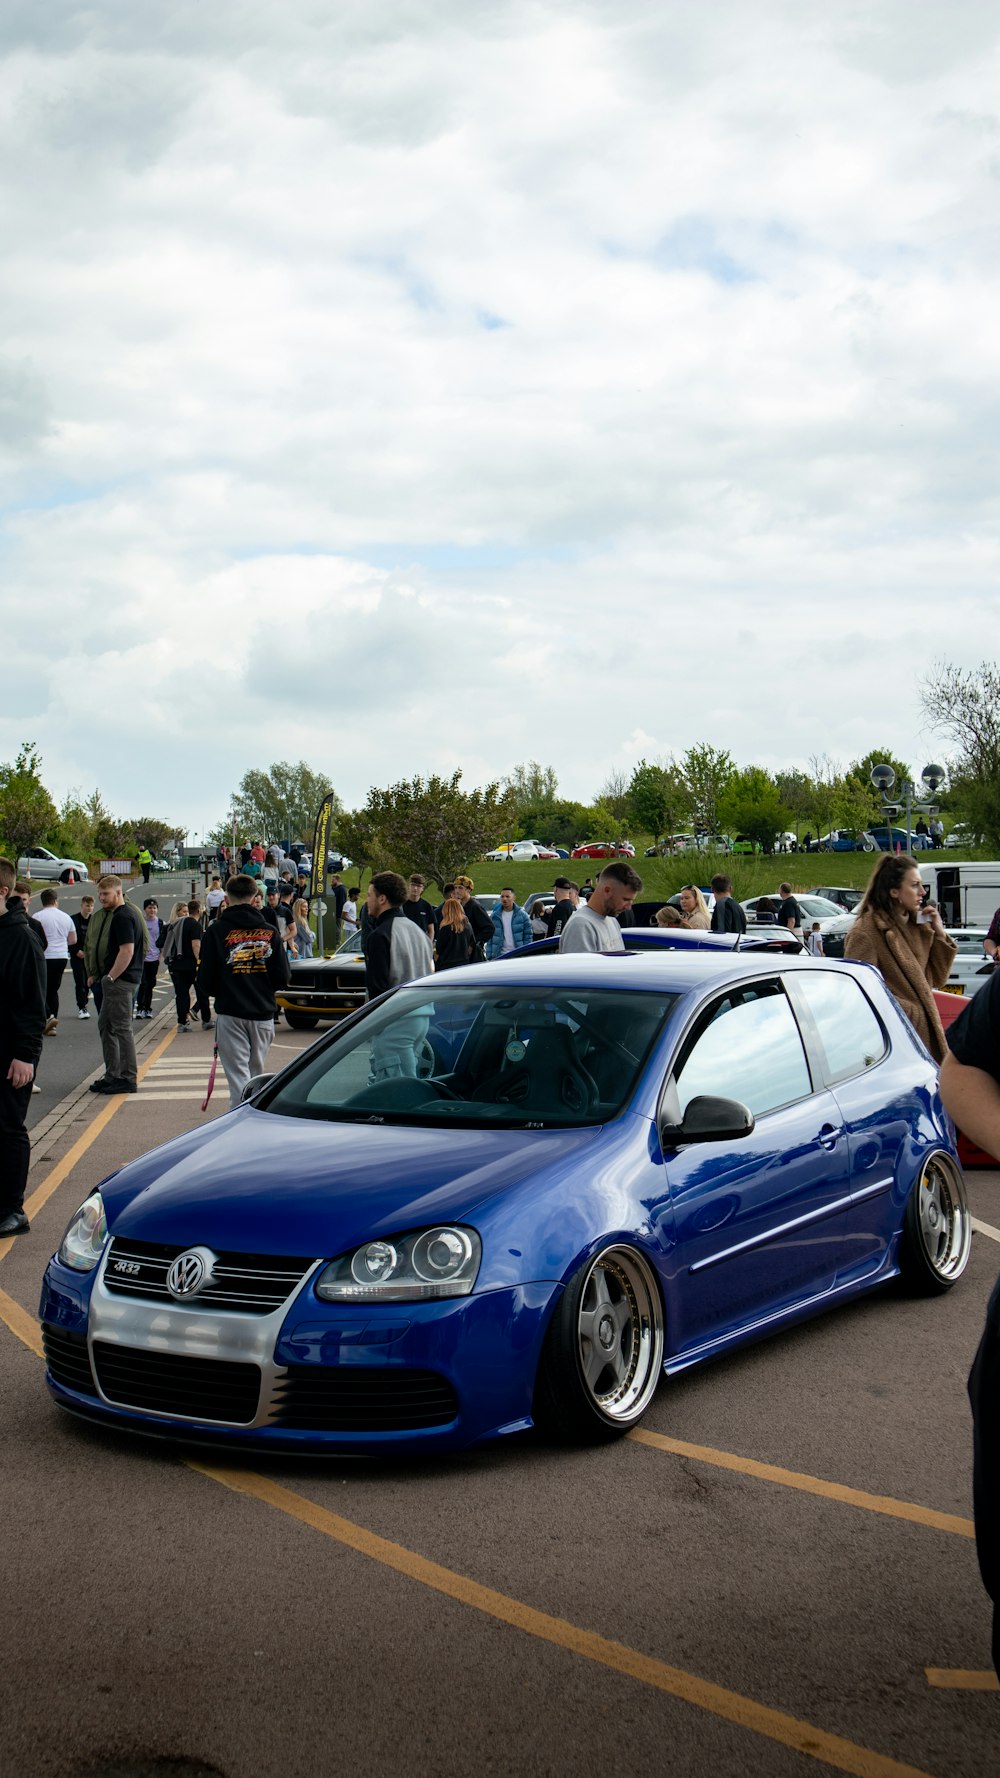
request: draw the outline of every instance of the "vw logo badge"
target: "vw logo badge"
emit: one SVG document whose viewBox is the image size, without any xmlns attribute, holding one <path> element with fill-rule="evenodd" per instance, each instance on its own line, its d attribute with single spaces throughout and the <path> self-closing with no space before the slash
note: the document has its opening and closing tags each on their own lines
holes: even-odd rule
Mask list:
<svg viewBox="0 0 1000 1778">
<path fill-rule="evenodd" d="M 166 1277 L 167 1289 L 175 1299 L 185 1300 L 197 1294 L 211 1279 L 214 1271 L 215 1256 L 208 1248 L 198 1247 L 184 1251 L 172 1262 Z"/>
</svg>

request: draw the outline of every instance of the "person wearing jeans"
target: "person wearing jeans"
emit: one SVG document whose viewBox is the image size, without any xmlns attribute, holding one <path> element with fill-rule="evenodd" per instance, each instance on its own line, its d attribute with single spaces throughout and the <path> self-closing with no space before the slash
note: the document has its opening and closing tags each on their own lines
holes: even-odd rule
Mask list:
<svg viewBox="0 0 1000 1778">
<path fill-rule="evenodd" d="M 103 1094 L 132 1093 L 137 1092 L 137 1061 L 132 1028 L 132 996 L 141 978 L 146 935 L 137 910 L 125 901 L 120 878 L 109 875 L 99 878 L 98 893 L 102 909 L 111 916 L 103 925 L 96 943 L 96 972 L 90 983 L 100 980 L 101 1000 L 98 1025 L 105 1062 L 105 1076 L 91 1085 L 91 1090 Z"/>
</svg>

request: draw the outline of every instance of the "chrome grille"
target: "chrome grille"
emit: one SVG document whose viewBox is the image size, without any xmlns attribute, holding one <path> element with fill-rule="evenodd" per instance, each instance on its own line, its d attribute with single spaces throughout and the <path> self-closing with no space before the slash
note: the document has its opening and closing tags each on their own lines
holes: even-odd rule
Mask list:
<svg viewBox="0 0 1000 1778">
<path fill-rule="evenodd" d="M 225 1251 L 217 1253 L 212 1281 L 190 1299 L 189 1307 L 199 1309 L 212 1308 L 267 1315 L 287 1301 L 316 1262 L 313 1258 L 260 1255 Z M 171 1264 L 187 1247 L 115 1238 L 111 1244 L 103 1276 L 104 1287 L 113 1294 L 148 1300 L 178 1301 L 167 1290 L 166 1279 Z"/>
</svg>

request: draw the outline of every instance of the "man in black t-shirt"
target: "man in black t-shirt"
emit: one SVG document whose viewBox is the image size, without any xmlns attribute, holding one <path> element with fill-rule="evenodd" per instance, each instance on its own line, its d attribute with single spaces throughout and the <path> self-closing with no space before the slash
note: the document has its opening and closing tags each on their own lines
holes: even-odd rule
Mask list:
<svg viewBox="0 0 1000 1778">
<path fill-rule="evenodd" d="M 546 916 L 547 933 L 549 937 L 558 937 L 579 904 L 579 892 L 576 886 L 563 875 L 554 880 L 555 903 Z"/>
<path fill-rule="evenodd" d="M 194 992 L 196 1012 L 205 1031 L 213 1028 L 210 1003 L 199 980 L 198 973 L 203 932 L 200 900 L 190 900 L 187 905 L 187 914 L 181 922 L 177 948 L 174 954 L 171 975 L 174 989 L 178 1031 L 182 1033 L 190 1030 L 190 995 Z"/>
<path fill-rule="evenodd" d="M 779 885 L 779 898 L 777 908 L 777 925 L 798 933 L 802 926 L 802 915 L 800 907 L 791 890 L 791 885 L 786 882 Z"/>
<path fill-rule="evenodd" d="M 945 1108 L 966 1136 L 991 1155 L 1000 1156 L 1000 974 L 997 970 L 967 1004 L 957 1020 L 945 1031 L 948 1050 L 941 1067 L 940 1090 Z M 995 1668 L 1000 1675 L 1000 1434 L 1000 1280 L 988 1303 L 985 1328 L 971 1371 L 968 1385 L 974 1424 L 974 1509 L 977 1551 L 983 1583 L 994 1604 L 992 1653 Z"/>
<path fill-rule="evenodd" d="M 137 1061 L 132 1029 L 132 997 L 141 979 L 147 935 L 138 911 L 125 901 L 120 878 L 109 875 L 99 878 L 98 895 L 102 908 L 110 917 L 103 925 L 98 941 L 96 964 L 99 976 L 90 978 L 90 986 L 96 978 L 100 981 L 101 999 L 98 1026 L 105 1063 L 105 1076 L 92 1085 L 91 1091 L 108 1094 L 137 1092 Z"/>
<path fill-rule="evenodd" d="M 425 881 L 423 877 L 415 873 L 409 877 L 407 897 L 402 904 L 402 913 L 419 926 L 422 932 L 433 941 L 434 908 L 423 896 Z"/>
</svg>

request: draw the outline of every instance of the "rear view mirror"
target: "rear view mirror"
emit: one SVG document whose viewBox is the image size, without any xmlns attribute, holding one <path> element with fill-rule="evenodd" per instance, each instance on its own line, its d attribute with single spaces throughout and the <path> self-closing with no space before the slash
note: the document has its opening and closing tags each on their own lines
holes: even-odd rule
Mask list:
<svg viewBox="0 0 1000 1778">
<path fill-rule="evenodd" d="M 261 1089 L 273 1079 L 273 1075 L 264 1073 L 253 1076 L 248 1080 L 241 1093 L 240 1104 L 246 1103 L 255 1097 Z"/>
<path fill-rule="evenodd" d="M 663 1123 L 660 1128 L 661 1141 L 665 1147 L 677 1147 L 691 1142 L 733 1140 L 748 1136 L 756 1126 L 753 1115 L 747 1106 L 736 1100 L 700 1094 L 689 1102 L 680 1124 Z"/>
</svg>

